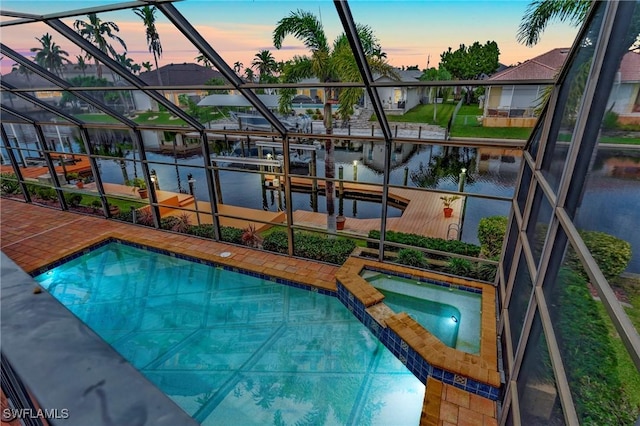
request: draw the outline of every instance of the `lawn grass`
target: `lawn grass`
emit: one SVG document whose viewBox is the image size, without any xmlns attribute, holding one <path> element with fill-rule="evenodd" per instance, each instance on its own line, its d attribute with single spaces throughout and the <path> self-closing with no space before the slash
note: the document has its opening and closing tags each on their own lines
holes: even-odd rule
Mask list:
<svg viewBox="0 0 640 426">
<path fill-rule="evenodd" d="M 627 392 L 630 402 L 636 407 L 640 407 L 640 375 L 624 345 L 617 333 L 602 303 L 598 303 L 598 310 L 604 321 L 609 331 L 617 360 L 617 372 L 622 386 Z M 638 313 L 638 306 L 633 309 Z M 633 324 L 638 328 L 638 323 Z M 636 321 L 639 319 L 636 316 Z"/>
<path fill-rule="evenodd" d="M 148 205 L 148 203 L 132 200 L 128 200 L 117 198 L 107 196 L 108 203 L 119 207 L 121 211 L 125 212 L 129 211 L 131 206 L 133 206 L 137 209 Z M 92 203 L 97 200 L 100 201 L 100 197 L 79 192 L 78 193 L 82 195 L 82 199 L 79 205 L 90 207 L 92 207 Z"/>
<path fill-rule="evenodd" d="M 454 137 L 483 138 L 506 139 L 518 139 L 527 140 L 533 128 L 486 127 L 474 126 L 463 126 L 453 124 L 450 135 Z"/>
<path fill-rule="evenodd" d="M 444 103 L 435 105 L 436 111 L 436 121 L 433 120 L 434 108 L 434 104 L 418 105 L 402 115 L 386 115 L 389 122 L 404 122 L 421 123 L 433 125 L 438 125 L 442 127 L 446 127 L 455 107 L 455 104 L 451 103 Z M 375 115 L 372 116 L 372 121 L 376 120 Z"/>
<path fill-rule="evenodd" d="M 599 143 L 619 144 L 628 145 L 640 145 L 640 137 L 636 137 L 614 136 L 603 136 L 599 139 Z"/>
</svg>

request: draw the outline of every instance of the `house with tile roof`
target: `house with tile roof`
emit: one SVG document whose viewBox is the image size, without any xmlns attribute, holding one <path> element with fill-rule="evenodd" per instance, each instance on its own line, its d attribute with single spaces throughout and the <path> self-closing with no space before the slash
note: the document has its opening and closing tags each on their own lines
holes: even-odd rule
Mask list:
<svg viewBox="0 0 640 426">
<path fill-rule="evenodd" d="M 377 90 L 384 107 L 385 113 L 392 115 L 402 115 L 420 103 L 423 93 L 423 88 L 419 86 L 409 86 L 395 87 L 378 87 Z M 398 78 L 388 77 L 380 74 L 374 73 L 373 77 L 375 82 L 392 82 L 396 81 L 407 82 L 417 82 L 422 74 L 421 70 L 403 70 L 395 68 Z M 321 88 L 305 88 L 297 88 L 296 95 L 302 95 L 309 96 L 318 105 L 317 108 L 321 109 L 324 102 L 324 90 Z M 367 94 L 365 93 L 362 100 L 362 107 L 372 109 L 370 100 Z M 319 81 L 316 77 L 300 80 L 300 83 L 318 83 Z M 295 104 L 293 106 L 297 112 L 303 112 L 303 108 L 297 108 Z M 309 106 L 305 104 L 305 109 Z"/>
<path fill-rule="evenodd" d="M 541 97 L 546 86 L 542 85 L 516 86 L 510 85 L 487 87 L 483 109 L 483 127 L 533 127 L 537 120 L 535 111 L 540 102 Z M 512 67 L 506 68 L 487 79 L 491 81 L 512 80 L 527 80 L 554 79 L 558 71 L 564 63 L 569 52 L 569 48 L 557 48 Z"/>
<path fill-rule="evenodd" d="M 632 52 L 628 52 L 623 58 L 608 101 L 607 110 L 610 110 L 618 114 L 618 122 L 621 124 L 631 124 L 640 125 L 640 53 Z"/>
<path fill-rule="evenodd" d="M 149 86 L 160 86 L 160 78 L 163 86 L 174 87 L 184 86 L 185 90 L 167 90 L 163 91 L 164 96 L 176 105 L 180 104 L 178 97 L 184 94 L 190 97 L 197 98 L 196 102 L 208 94 L 207 91 L 190 89 L 186 86 L 191 86 L 204 85 L 210 80 L 215 78 L 222 80 L 228 85 L 227 81 L 219 71 L 193 63 L 172 64 L 172 63 L 151 71 L 142 72 L 138 77 Z M 154 109 L 155 102 L 151 100 L 148 96 L 135 92 L 136 102 L 140 110 Z"/>
<path fill-rule="evenodd" d="M 484 127 L 533 127 L 537 119 L 535 112 L 541 101 L 544 85 L 515 86 L 510 85 L 487 87 L 482 118 Z M 606 108 L 618 114 L 620 124 L 640 124 L 640 54 L 633 52 L 628 52 L 623 58 Z M 519 80 L 554 79 L 565 61 L 569 50 L 568 48 L 557 48 L 512 67 L 508 68 L 491 76 L 489 80 L 493 81 L 508 80 Z"/>
</svg>

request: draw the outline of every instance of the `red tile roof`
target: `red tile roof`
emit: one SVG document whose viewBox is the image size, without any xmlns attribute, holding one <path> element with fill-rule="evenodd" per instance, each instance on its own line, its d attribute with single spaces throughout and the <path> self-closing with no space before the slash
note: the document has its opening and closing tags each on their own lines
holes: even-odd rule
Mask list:
<svg viewBox="0 0 640 426">
<path fill-rule="evenodd" d="M 554 79 L 557 73 L 564 63 L 568 54 L 570 49 L 566 48 L 557 48 L 552 50 L 520 64 L 497 73 L 490 77 L 489 80 L 520 80 L 543 79 Z M 620 76 L 622 82 L 635 82 L 640 81 L 640 54 L 633 52 L 627 52 L 622 60 L 620 67 Z"/>
<path fill-rule="evenodd" d="M 524 62 L 520 64 L 497 73 L 490 77 L 489 80 L 520 80 L 543 79 L 554 79 L 557 72 L 564 63 L 570 49 L 568 48 L 557 48 Z"/>
<path fill-rule="evenodd" d="M 636 82 L 640 81 L 640 53 L 628 52 L 623 58 L 619 69 L 621 77 L 621 81 L 626 82 Z"/>
</svg>

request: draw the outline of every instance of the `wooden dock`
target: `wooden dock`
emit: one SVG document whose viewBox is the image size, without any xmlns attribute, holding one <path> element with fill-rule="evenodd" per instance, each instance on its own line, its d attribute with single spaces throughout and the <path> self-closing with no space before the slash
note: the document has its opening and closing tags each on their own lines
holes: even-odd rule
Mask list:
<svg viewBox="0 0 640 426">
<path fill-rule="evenodd" d="M 62 176 L 66 173 L 77 173 L 81 175 L 91 175 L 91 167 L 87 156 L 75 154 L 67 154 L 66 157 L 64 166 L 60 165 L 56 165 L 55 168 L 57 174 Z M 38 177 L 45 175 L 49 175 L 49 168 L 45 165 L 36 165 L 34 166 L 20 167 L 20 170 L 25 180 L 38 180 Z M 3 173 L 14 173 L 13 167 L 10 165 L 1 165 L 0 170 Z M 55 164 L 59 164 L 60 156 L 51 156 Z M 63 184 L 66 182 L 60 182 Z"/>
<path fill-rule="evenodd" d="M 403 211 L 401 217 L 387 218 L 387 230 L 406 233 L 410 233 L 446 239 L 457 239 L 462 217 L 463 206 L 466 200 L 463 196 L 452 204 L 453 214 L 451 218 L 445 218 L 443 212 L 443 205 L 440 199 L 441 193 L 415 188 L 389 188 L 388 200 L 391 205 L 399 206 Z M 369 199 L 373 198 L 378 200 L 382 200 L 382 190 L 381 186 L 362 183 L 344 182 L 343 187 L 344 194 L 352 197 Z M 294 211 L 294 224 L 317 228 L 326 229 L 326 214 L 302 210 Z M 352 234 L 365 235 L 372 229 L 380 229 L 380 218 L 369 219 L 347 218 L 344 231 Z M 311 179 L 293 177 L 292 182 L 292 188 L 311 191 Z M 317 185 L 319 190 L 324 192 L 325 186 L 324 180 L 318 178 Z M 336 200 L 339 185 L 336 181 Z"/>
</svg>

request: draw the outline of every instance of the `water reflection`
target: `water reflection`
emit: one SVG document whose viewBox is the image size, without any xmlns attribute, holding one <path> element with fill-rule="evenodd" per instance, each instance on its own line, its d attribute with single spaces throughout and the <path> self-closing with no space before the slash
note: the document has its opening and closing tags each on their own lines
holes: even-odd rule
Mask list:
<svg viewBox="0 0 640 426">
<path fill-rule="evenodd" d="M 457 192 L 461 169 L 466 169 L 464 191 L 470 194 L 482 194 L 509 198 L 513 196 L 521 159 L 519 151 L 491 148 L 446 147 L 435 145 L 393 144 L 392 149 L 390 185 L 430 188 Z M 594 159 L 593 168 L 587 180 L 576 223 L 579 228 L 605 232 L 631 242 L 633 255 L 628 271 L 640 273 L 640 233 L 628 231 L 636 228 L 640 207 L 640 194 L 637 187 L 640 176 L 640 150 L 624 147 L 612 149 L 600 148 Z M 149 168 L 156 171 L 158 181 L 163 191 L 186 192 L 187 175 L 192 174 L 195 181 L 194 192 L 198 200 L 207 202 L 210 198 L 204 170 L 188 166 L 201 167 L 206 163 L 200 154 L 147 152 Z M 91 139 L 98 152 L 115 157 L 115 161 L 101 160 L 99 164 L 104 181 L 123 184 L 129 176 L 136 176 L 140 173 L 138 161 L 137 154 L 130 141 L 130 132 L 117 130 L 99 137 L 93 134 Z M 343 167 L 345 180 L 383 184 L 384 147 L 383 143 L 365 142 L 354 150 L 337 150 L 335 154 L 336 168 Z M 275 194 L 268 194 L 265 204 L 259 174 L 221 170 L 219 176 L 225 203 L 243 207 L 276 211 L 280 206 Z M 462 241 L 477 243 L 477 224 L 482 217 L 509 214 L 510 202 L 480 199 L 469 196 L 467 202 L 462 233 Z M 381 216 L 381 204 L 374 202 L 357 201 L 346 198 L 343 205 L 344 215 L 361 218 L 376 218 Z M 292 203 L 294 209 L 324 212 L 324 199 L 316 203 L 308 194 L 294 192 Z M 21 147 L 35 152 L 38 144 L 25 142 L 35 139 L 35 134 L 29 134 L 29 126 L 19 126 L 18 137 Z M 324 177 L 324 153 L 319 149 L 317 157 L 318 178 Z M 68 147 L 71 152 L 82 153 L 84 149 L 77 139 L 72 137 Z M 293 167 L 291 173 L 302 176 L 309 176 L 309 167 Z M 233 150 L 233 145 L 223 142 L 214 146 L 219 152 Z M 389 217 L 400 216 L 401 210 L 389 206 Z M 355 175 L 354 161 L 357 165 L 357 179 Z M 3 148 L 3 160 L 8 161 Z M 62 140 L 68 135 L 63 130 Z M 115 145 L 104 141 L 117 141 Z M 107 145 L 110 149 L 101 151 Z"/>
</svg>

